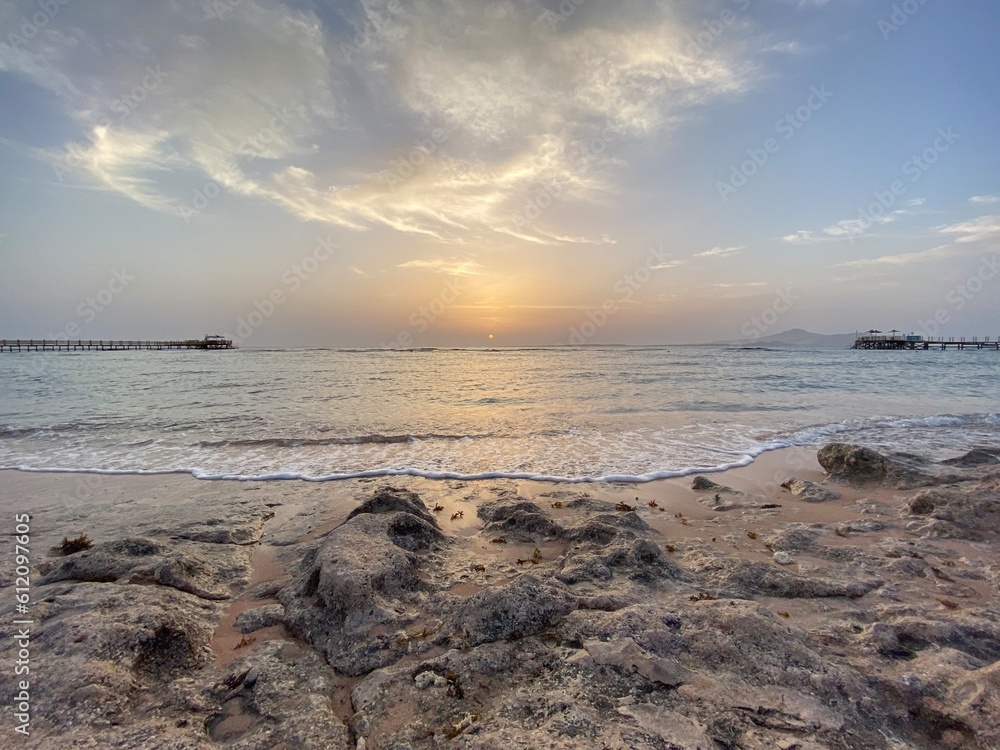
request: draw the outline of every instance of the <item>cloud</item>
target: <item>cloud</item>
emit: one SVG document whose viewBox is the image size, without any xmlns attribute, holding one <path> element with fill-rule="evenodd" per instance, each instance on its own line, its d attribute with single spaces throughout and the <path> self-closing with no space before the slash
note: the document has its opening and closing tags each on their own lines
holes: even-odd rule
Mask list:
<svg viewBox="0 0 1000 750">
<path fill-rule="evenodd" d="M 865 235 L 871 227 L 876 224 L 885 224 L 893 222 L 895 219 L 893 215 L 887 215 L 878 217 L 872 216 L 870 221 L 863 218 L 841 220 L 832 225 L 826 227 L 822 230 L 825 235 L 836 239 L 851 238 Z"/>
<path fill-rule="evenodd" d="M 411 269 L 422 269 L 449 275 L 466 276 L 473 276 L 485 274 L 485 270 L 478 262 L 454 258 L 446 259 L 442 258 L 428 259 L 418 259 L 405 262 L 397 265 L 398 268 Z"/>
<path fill-rule="evenodd" d="M 832 267 L 904 266 L 958 256 L 968 253 L 962 246 L 969 243 L 1000 238 L 1000 216 L 990 215 L 980 217 L 969 221 L 935 227 L 935 231 L 942 234 L 959 235 L 953 243 L 939 246 L 922 251 L 894 254 L 871 259 L 860 259 L 837 264 Z"/>
<path fill-rule="evenodd" d="M 833 241 L 828 237 L 817 237 L 814 232 L 810 230 L 799 230 L 791 234 L 781 237 L 782 241 L 789 244 L 805 245 Z"/>
<path fill-rule="evenodd" d="M 230 194 L 273 205 L 297 217 L 360 230 L 381 226 L 450 243 L 527 241 L 540 244 L 592 241 L 567 231 L 547 206 L 587 204 L 615 194 L 621 163 L 610 155 L 634 140 L 671 129 L 705 104 L 748 90 L 757 71 L 737 37 L 699 54 L 686 52 L 692 27 L 666 5 L 640 2 L 641 12 L 593 3 L 577 7 L 571 19 L 552 21 L 539 0 L 483 6 L 450 0 L 415 4 L 370 0 L 337 12 L 295 9 L 276 0 L 244 0 L 220 18 L 207 17 L 202 0 L 138 4 L 109 0 L 99 4 L 73 3 L 31 44 L 15 47 L 0 40 L 0 66 L 50 91 L 79 129 L 77 143 L 39 152 L 57 166 L 154 211 L 186 216 L 195 191 L 210 183 Z M 139 90 L 149 66 L 160 66 L 164 78 L 148 91 Z"/>
<path fill-rule="evenodd" d="M 729 257 L 740 253 L 748 246 L 744 245 L 738 245 L 740 246 L 725 247 L 725 248 L 717 246 L 705 251 L 695 254 L 693 257 L 697 258 L 702 257 Z"/>
<path fill-rule="evenodd" d="M 902 266 L 950 257 L 959 254 L 952 245 L 943 245 L 923 251 L 897 254 L 871 259 L 860 259 L 836 264 L 832 267 L 861 267 L 885 265 Z"/>
<path fill-rule="evenodd" d="M 989 194 L 987 195 L 977 195 L 969 198 L 969 202 L 975 205 L 983 205 L 1000 203 L 1000 195 Z"/>
<path fill-rule="evenodd" d="M 351 265 L 347 267 L 349 271 L 364 278 L 370 278 L 369 274 L 356 266 Z"/>
<path fill-rule="evenodd" d="M 650 270 L 663 270 L 683 265 L 688 261 L 679 259 L 677 260 L 667 260 L 655 265 L 649 267 Z"/>
<path fill-rule="evenodd" d="M 961 235 L 954 240 L 958 243 L 967 243 L 985 240 L 994 240 L 1000 238 L 1000 215 L 986 215 L 975 219 L 950 225 L 935 227 L 936 231 L 945 234 L 952 234 Z"/>
</svg>

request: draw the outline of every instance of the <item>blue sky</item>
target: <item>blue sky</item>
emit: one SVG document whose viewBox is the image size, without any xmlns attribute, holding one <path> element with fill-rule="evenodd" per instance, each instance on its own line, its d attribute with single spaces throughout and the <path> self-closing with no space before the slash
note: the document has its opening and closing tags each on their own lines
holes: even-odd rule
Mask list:
<svg viewBox="0 0 1000 750">
<path fill-rule="evenodd" d="M 228 333 L 246 345 L 487 345 L 577 343 L 676 343 L 765 335 L 797 326 L 828 333 L 878 327 L 940 335 L 1000 335 L 1000 151 L 997 147 L 1000 6 L 982 1 L 750 0 L 602 3 L 592 0 L 494 2 L 177 0 L 162 3 L 0 0 L 0 337 L 145 338 Z"/>
</svg>

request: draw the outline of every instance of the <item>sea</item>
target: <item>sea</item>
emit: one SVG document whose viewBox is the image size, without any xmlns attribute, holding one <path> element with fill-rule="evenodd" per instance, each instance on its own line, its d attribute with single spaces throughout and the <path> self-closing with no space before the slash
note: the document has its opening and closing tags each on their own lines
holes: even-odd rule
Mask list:
<svg viewBox="0 0 1000 750">
<path fill-rule="evenodd" d="M 183 473 L 214 480 L 287 479 L 330 481 L 352 477 L 410 475 L 432 478 L 478 479 L 500 477 L 568 482 L 608 481 L 637 482 L 746 465 L 766 451 L 838 441 L 941 458 L 959 455 L 976 446 L 1000 447 L 1000 353 L 993 351 L 872 351 L 685 346 L 583 347 L 397 350 L 324 348 L 0 354 L 0 468 L 36 471 L 77 471 L 119 473 Z"/>
</svg>

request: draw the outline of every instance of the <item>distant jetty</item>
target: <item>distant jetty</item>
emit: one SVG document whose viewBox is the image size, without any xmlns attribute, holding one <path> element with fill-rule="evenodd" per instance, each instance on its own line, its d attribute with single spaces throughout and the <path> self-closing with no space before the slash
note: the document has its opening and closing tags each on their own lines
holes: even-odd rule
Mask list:
<svg viewBox="0 0 1000 750">
<path fill-rule="evenodd" d="M 45 351 L 116 351 L 139 350 L 227 350 L 236 348 L 231 340 L 215 335 L 210 335 L 200 339 L 176 340 L 33 340 L 26 339 L 8 340 L 0 340 L 0 352 Z"/>
<path fill-rule="evenodd" d="M 951 349 L 962 350 L 971 349 L 1000 351 L 1000 336 L 995 338 L 987 337 L 983 338 L 971 337 L 928 338 L 915 334 L 900 335 L 894 332 L 889 334 L 873 333 L 859 335 L 851 348 L 862 350 L 946 350 Z"/>
</svg>

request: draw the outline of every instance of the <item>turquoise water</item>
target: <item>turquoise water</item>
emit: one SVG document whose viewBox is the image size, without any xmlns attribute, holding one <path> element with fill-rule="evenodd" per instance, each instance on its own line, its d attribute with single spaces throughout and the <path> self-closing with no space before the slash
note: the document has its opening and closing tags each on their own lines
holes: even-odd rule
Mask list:
<svg viewBox="0 0 1000 750">
<path fill-rule="evenodd" d="M 256 477 L 331 479 L 345 476 L 407 474 L 462 477 L 503 476 L 575 480 L 606 478 L 637 481 L 745 464 L 764 451 L 790 445 L 812 445 L 835 439 L 946 456 L 976 445 L 1000 443 L 1000 355 L 996 352 L 859 352 L 847 350 L 795 351 L 697 347 L 580 348 L 402 351 L 325 349 L 164 352 L 30 353 L 0 354 L 0 467 L 131 472 L 186 471 L 205 478 Z"/>
</svg>

